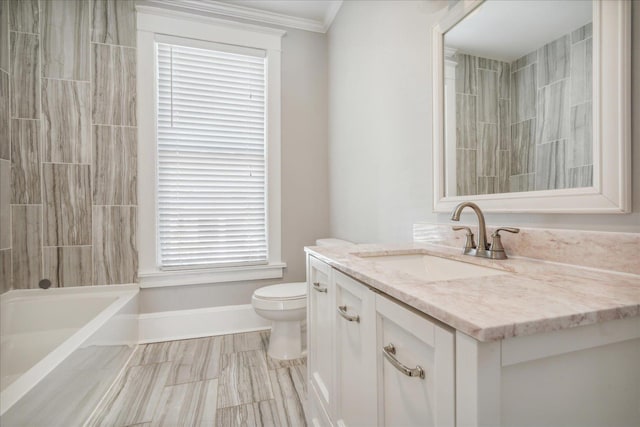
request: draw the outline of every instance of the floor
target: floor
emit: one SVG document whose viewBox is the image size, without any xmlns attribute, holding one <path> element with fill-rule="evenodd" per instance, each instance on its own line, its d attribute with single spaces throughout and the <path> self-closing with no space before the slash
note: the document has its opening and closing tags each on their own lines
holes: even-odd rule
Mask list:
<svg viewBox="0 0 640 427">
<path fill-rule="evenodd" d="M 139 346 L 129 363 L 121 380 L 113 387 L 90 419 L 87 425 L 120 427 L 131 426 L 250 426 L 299 427 L 306 426 L 305 415 L 307 398 L 306 359 L 283 361 L 271 359 L 266 353 L 269 336 L 269 331 L 256 332 L 150 344 Z"/>
</svg>

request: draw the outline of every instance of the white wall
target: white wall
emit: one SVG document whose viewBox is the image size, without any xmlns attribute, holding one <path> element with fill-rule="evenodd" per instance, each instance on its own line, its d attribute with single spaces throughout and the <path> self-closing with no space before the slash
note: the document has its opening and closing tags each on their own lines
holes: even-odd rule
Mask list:
<svg viewBox="0 0 640 427">
<path fill-rule="evenodd" d="M 315 240 L 329 235 L 329 207 L 327 165 L 327 62 L 325 34 L 314 33 L 286 28 L 287 33 L 282 42 L 282 138 L 281 142 L 282 158 L 282 257 L 287 266 L 283 280 L 243 282 L 163 288 L 149 288 L 141 290 L 140 307 L 142 313 L 227 305 L 248 304 L 255 289 L 267 284 L 305 280 L 305 263 L 303 246 L 314 244 Z"/>
<path fill-rule="evenodd" d="M 432 213 L 431 59 L 431 27 L 446 11 L 449 2 L 421 1 L 359 1 L 344 3 L 328 34 L 329 69 L 329 158 L 331 235 L 359 242 L 379 242 L 410 241 L 413 222 L 418 221 L 450 222 L 448 215 Z M 640 3 L 634 3 L 632 91 L 633 145 L 633 213 L 629 215 L 573 215 L 487 214 L 487 222 L 491 224 L 640 232 L 640 77 Z M 467 216 L 464 221 L 474 222 L 474 218 Z"/>
<path fill-rule="evenodd" d="M 359 242 L 409 241 L 411 237 L 411 223 L 431 218 L 431 161 L 430 132 L 431 101 L 429 45 L 431 26 L 446 8 L 448 2 L 398 1 L 346 1 L 343 5 L 328 33 L 329 69 L 329 161 L 331 226 L 332 236 Z"/>
</svg>

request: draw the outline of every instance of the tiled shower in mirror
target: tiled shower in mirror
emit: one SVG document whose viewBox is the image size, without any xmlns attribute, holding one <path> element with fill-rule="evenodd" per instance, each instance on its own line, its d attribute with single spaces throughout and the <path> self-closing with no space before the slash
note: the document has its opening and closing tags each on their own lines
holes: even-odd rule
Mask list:
<svg viewBox="0 0 640 427">
<path fill-rule="evenodd" d="M 455 140 L 455 162 L 451 158 L 446 165 L 455 165 L 455 174 L 447 176 L 456 183 L 449 186 L 458 195 L 471 195 L 587 187 L 592 185 L 593 170 L 592 121 L 592 24 L 589 22 L 511 61 L 464 53 L 464 49 L 448 49 L 445 54 L 447 66 L 455 69 L 447 83 L 455 86 L 455 102 L 450 102 L 447 120 L 455 120 L 455 131 L 447 135 L 449 145 Z M 451 110 L 455 106 L 455 116 Z"/>
</svg>

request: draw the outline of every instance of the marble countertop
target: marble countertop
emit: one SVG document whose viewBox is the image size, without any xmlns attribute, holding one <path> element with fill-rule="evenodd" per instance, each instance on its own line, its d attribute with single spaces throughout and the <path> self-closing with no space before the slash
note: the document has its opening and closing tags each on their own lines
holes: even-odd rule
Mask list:
<svg viewBox="0 0 640 427">
<path fill-rule="evenodd" d="M 304 248 L 306 252 L 348 275 L 480 341 L 493 341 L 631 317 L 640 316 L 640 275 L 591 269 L 524 258 L 514 258 L 498 261 L 462 255 L 461 250 L 428 244 L 414 243 L 403 245 L 361 245 L 324 247 L 316 246 Z M 371 256 L 413 254 L 417 253 L 437 256 L 501 270 L 506 274 L 445 281 L 428 281 L 379 264 L 357 254 Z"/>
</svg>

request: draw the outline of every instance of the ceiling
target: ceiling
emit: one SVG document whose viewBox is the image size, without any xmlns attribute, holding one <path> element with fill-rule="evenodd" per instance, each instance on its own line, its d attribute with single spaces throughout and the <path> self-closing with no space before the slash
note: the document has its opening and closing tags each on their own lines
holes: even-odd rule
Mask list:
<svg viewBox="0 0 640 427">
<path fill-rule="evenodd" d="M 216 0 L 210 0 L 206 3 L 229 7 L 229 11 L 246 19 L 260 20 L 296 28 L 320 32 L 326 32 L 342 4 L 342 0 Z"/>
<path fill-rule="evenodd" d="M 487 0 L 445 34 L 445 45 L 468 54 L 506 61 L 512 61 L 592 21 L 592 0 L 527 0 L 511 1 Z"/>
</svg>

